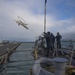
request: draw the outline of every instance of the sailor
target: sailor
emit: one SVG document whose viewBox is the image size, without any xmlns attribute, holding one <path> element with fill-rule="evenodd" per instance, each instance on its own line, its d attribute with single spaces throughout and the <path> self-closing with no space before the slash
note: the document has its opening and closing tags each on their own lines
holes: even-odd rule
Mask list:
<svg viewBox="0 0 75 75">
<path fill-rule="evenodd" d="M 45 32 L 44 35 L 46 40 L 47 48 L 47 55 L 46 55 L 48 58 L 49 54 L 49 49 L 50 51 L 52 47 L 51 46 L 50 34 L 49 30 L 46 34 Z"/>
<path fill-rule="evenodd" d="M 48 50 L 50 47 L 50 32 L 48 32 L 46 33 L 45 34 L 46 41 L 47 47 Z"/>
<path fill-rule="evenodd" d="M 57 48 L 61 48 L 61 39 L 62 37 L 59 32 L 57 32 L 56 39 L 57 44 Z"/>
<path fill-rule="evenodd" d="M 55 36 L 54 37 L 53 33 L 51 33 L 51 41 L 52 49 L 54 49 L 54 48 Z"/>
</svg>

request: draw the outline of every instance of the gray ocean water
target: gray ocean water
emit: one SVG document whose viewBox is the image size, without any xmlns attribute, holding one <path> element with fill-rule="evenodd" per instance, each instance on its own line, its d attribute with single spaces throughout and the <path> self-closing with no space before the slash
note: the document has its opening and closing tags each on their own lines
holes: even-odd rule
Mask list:
<svg viewBox="0 0 75 75">
<path fill-rule="evenodd" d="M 34 63 L 34 59 L 32 55 L 33 47 L 34 47 L 34 43 L 21 43 L 21 44 L 14 52 L 10 57 L 10 59 L 8 63 L 6 64 L 6 68 L 3 74 L 4 75 L 29 75 L 30 70 L 32 67 Z"/>
</svg>

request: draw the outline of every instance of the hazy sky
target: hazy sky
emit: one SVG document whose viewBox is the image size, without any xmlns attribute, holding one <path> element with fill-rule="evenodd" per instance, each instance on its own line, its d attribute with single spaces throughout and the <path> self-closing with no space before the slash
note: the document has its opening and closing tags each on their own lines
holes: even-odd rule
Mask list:
<svg viewBox="0 0 75 75">
<path fill-rule="evenodd" d="M 41 35 L 44 30 L 44 0 L 0 0 L 0 39 L 5 40 L 5 39 L 7 40 L 11 40 L 26 41 L 34 40 L 40 35 Z M 60 32 L 63 37 L 64 38 L 68 38 L 70 39 L 75 37 L 75 0 L 47 0 L 47 16 L 46 14 L 47 22 L 47 26 L 46 31 L 50 31 L 50 32 L 54 33 L 55 36 L 57 32 Z M 14 20 L 17 19 L 18 16 L 22 17 L 28 25 L 29 29 L 29 30 L 26 29 L 21 26 L 18 26 Z M 35 34 L 36 33 L 38 34 Z"/>
</svg>

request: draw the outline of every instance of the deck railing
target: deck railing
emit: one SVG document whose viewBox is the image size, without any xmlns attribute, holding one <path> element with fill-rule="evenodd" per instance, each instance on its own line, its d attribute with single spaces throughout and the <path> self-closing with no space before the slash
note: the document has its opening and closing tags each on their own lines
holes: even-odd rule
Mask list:
<svg viewBox="0 0 75 75">
<path fill-rule="evenodd" d="M 1 72 L 6 69 L 6 65 L 9 59 L 10 54 L 21 44 L 19 43 L 18 43 L 14 44 L 14 45 L 11 49 L 7 48 L 7 50 L 4 54 L 0 56 L 0 72 Z M 4 73 L 5 73 L 5 72 L 4 71 Z"/>
</svg>

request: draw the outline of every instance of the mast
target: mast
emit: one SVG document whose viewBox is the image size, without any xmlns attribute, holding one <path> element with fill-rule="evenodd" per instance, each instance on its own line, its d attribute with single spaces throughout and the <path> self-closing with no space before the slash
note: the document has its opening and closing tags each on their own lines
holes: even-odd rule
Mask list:
<svg viewBox="0 0 75 75">
<path fill-rule="evenodd" d="M 45 4 L 44 13 L 44 32 L 46 32 L 46 6 L 47 0 L 45 0 Z"/>
</svg>

